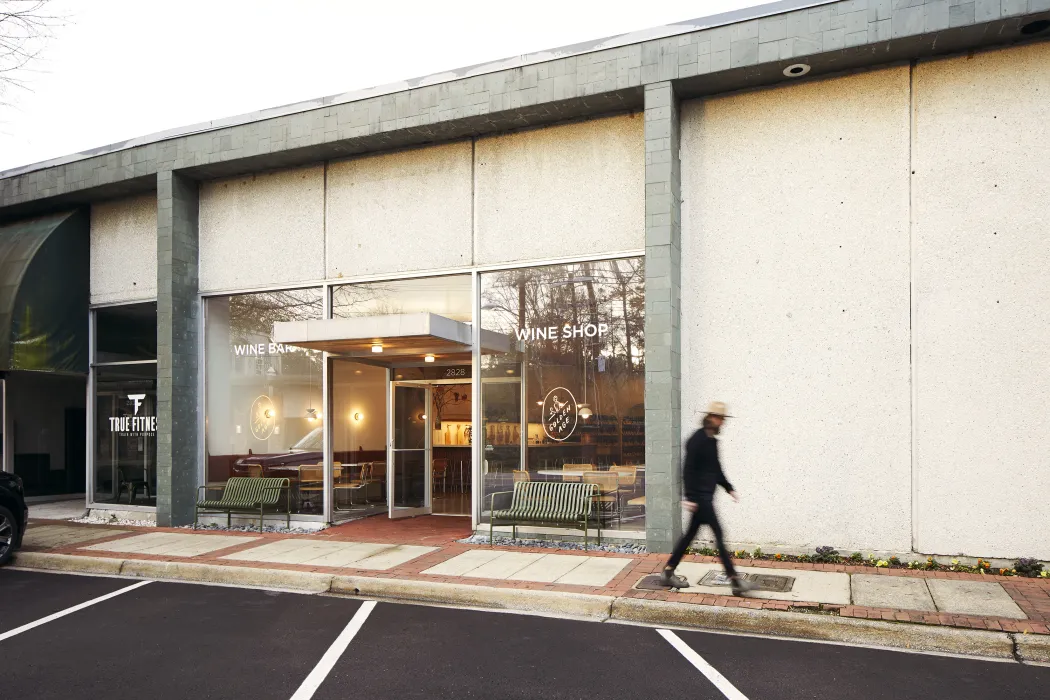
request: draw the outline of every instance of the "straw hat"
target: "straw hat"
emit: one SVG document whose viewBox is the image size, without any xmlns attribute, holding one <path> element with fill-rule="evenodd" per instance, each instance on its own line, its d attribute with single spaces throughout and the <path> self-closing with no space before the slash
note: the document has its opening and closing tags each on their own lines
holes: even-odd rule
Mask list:
<svg viewBox="0 0 1050 700">
<path fill-rule="evenodd" d="M 707 415 L 712 415 L 724 417 L 733 417 L 728 414 L 727 406 L 724 402 L 714 401 L 709 404 L 707 411 Z"/>
</svg>

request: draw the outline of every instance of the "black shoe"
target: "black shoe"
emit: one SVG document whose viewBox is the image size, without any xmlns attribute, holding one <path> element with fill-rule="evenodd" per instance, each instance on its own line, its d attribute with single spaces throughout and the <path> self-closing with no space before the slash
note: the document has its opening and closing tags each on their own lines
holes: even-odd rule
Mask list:
<svg viewBox="0 0 1050 700">
<path fill-rule="evenodd" d="M 731 579 L 731 585 L 733 596 L 742 596 L 747 592 L 757 590 L 757 585 L 750 581 L 738 577 Z"/>
<path fill-rule="evenodd" d="M 675 575 L 672 571 L 666 570 L 661 574 L 660 583 L 666 587 L 679 589 L 684 588 L 688 588 L 690 584 L 686 578 L 681 576 Z"/>
</svg>

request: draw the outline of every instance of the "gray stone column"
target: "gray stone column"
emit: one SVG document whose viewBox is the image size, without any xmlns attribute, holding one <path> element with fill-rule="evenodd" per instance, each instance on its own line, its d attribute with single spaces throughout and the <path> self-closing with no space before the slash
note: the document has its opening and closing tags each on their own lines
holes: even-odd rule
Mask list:
<svg viewBox="0 0 1050 700">
<path fill-rule="evenodd" d="M 198 267 L 198 183 L 170 170 L 163 170 L 157 175 L 158 345 L 157 523 L 163 526 L 181 525 L 193 522 L 195 497 L 198 480 L 198 397 L 199 336 Z"/>
<path fill-rule="evenodd" d="M 669 552 L 682 532 L 681 506 L 681 408 L 680 389 L 681 369 L 680 312 L 681 206 L 678 102 L 670 81 L 646 85 L 644 94 L 645 172 L 645 212 L 646 286 L 645 313 L 646 375 L 645 393 L 646 441 L 646 532 L 649 552 Z"/>
</svg>

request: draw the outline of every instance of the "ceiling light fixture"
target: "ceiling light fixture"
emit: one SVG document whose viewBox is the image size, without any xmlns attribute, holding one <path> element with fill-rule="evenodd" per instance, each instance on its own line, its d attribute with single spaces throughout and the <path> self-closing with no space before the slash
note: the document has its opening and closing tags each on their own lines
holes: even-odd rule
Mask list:
<svg viewBox="0 0 1050 700">
<path fill-rule="evenodd" d="M 811 69 L 810 65 L 802 63 L 797 63 L 788 66 L 783 70 L 783 74 L 787 77 L 801 77 L 809 73 Z"/>
<path fill-rule="evenodd" d="M 373 343 L 370 350 L 374 353 L 383 353 L 383 345 L 380 343 Z"/>
<path fill-rule="evenodd" d="M 432 354 L 426 354 L 423 360 L 427 363 L 431 363 L 435 362 L 435 356 Z"/>
<path fill-rule="evenodd" d="M 355 412 L 353 415 L 353 419 L 356 421 L 360 421 L 363 415 L 359 412 Z"/>
</svg>

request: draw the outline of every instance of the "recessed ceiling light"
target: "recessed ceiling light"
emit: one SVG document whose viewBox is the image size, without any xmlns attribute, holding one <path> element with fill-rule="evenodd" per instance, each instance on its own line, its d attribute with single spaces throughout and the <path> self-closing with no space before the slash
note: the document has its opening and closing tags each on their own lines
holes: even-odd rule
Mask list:
<svg viewBox="0 0 1050 700">
<path fill-rule="evenodd" d="M 379 343 L 376 343 L 371 346 L 371 351 L 374 353 L 382 353 L 383 351 L 383 345 Z"/>
<path fill-rule="evenodd" d="M 427 363 L 431 363 L 435 362 L 435 356 L 432 354 L 426 354 L 423 360 Z"/>
<path fill-rule="evenodd" d="M 809 73 L 811 69 L 810 65 L 802 63 L 798 63 L 787 66 L 783 71 L 783 75 L 787 77 L 800 77 Z"/>
<path fill-rule="evenodd" d="M 1045 31 L 1050 28 L 1050 20 L 1046 19 L 1038 20 L 1023 25 L 1020 29 L 1021 34 L 1026 35 L 1034 35 Z"/>
</svg>

